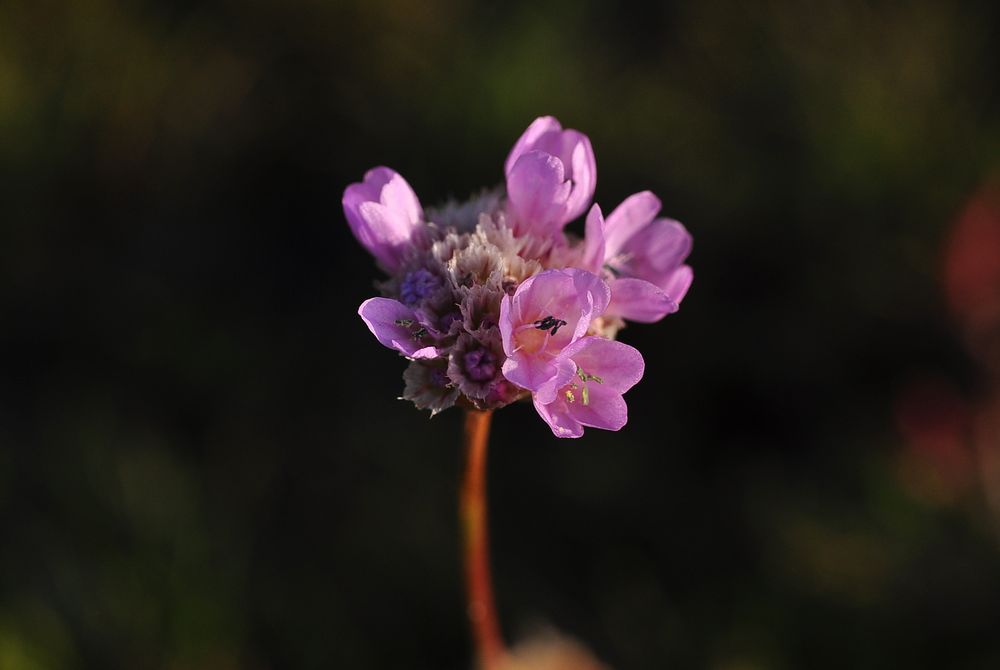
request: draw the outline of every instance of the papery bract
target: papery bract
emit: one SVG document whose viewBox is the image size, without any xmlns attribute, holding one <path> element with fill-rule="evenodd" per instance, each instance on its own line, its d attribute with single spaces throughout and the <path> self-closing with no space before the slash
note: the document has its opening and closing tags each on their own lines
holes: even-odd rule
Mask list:
<svg viewBox="0 0 1000 670">
<path fill-rule="evenodd" d="M 515 144 L 505 163 L 508 197 L 515 230 L 519 234 L 531 234 L 543 237 L 558 233 L 565 224 L 581 215 L 590 203 L 596 184 L 596 162 L 589 138 L 577 130 L 564 129 L 553 116 L 537 118 L 526 130 Z"/>
<path fill-rule="evenodd" d="M 402 176 L 389 168 L 378 167 L 367 171 L 362 182 L 350 184 L 345 190 L 342 201 L 344 212 L 353 233 L 358 240 L 388 272 L 398 269 L 416 231 L 423 219 L 422 208 L 414 192 Z"/>
<path fill-rule="evenodd" d="M 499 325 L 504 351 L 507 356 L 502 371 L 508 380 L 539 395 L 545 403 L 549 401 L 557 388 L 576 371 L 566 360 L 557 360 L 559 353 L 567 346 L 586 334 L 592 321 L 603 313 L 610 299 L 610 292 L 606 283 L 593 273 L 578 269 L 547 270 L 522 282 L 512 296 L 507 296 L 501 301 Z"/>
<path fill-rule="evenodd" d="M 627 407 L 622 395 L 640 380 L 644 371 L 644 361 L 637 349 L 623 343 L 589 335 L 580 339 L 565 348 L 559 355 L 557 365 L 562 367 L 567 361 L 575 373 L 561 382 L 555 393 L 548 399 L 536 394 L 533 398 L 536 410 L 557 437 L 581 437 L 584 426 L 616 431 L 623 427 L 627 421 Z"/>
</svg>

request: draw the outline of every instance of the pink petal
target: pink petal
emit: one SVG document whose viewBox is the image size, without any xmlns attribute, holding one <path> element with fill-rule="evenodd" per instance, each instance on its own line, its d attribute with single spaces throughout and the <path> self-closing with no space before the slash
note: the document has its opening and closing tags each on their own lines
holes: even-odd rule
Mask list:
<svg viewBox="0 0 1000 670">
<path fill-rule="evenodd" d="M 661 208 L 661 202 L 651 191 L 644 191 L 627 197 L 606 219 L 606 234 L 607 256 L 611 257 L 618 254 L 627 240 L 652 221 Z"/>
<path fill-rule="evenodd" d="M 587 382 L 591 389 L 596 385 L 613 390 L 619 394 L 626 392 L 642 378 L 644 371 L 644 361 L 640 352 L 633 347 L 621 342 L 594 336 L 589 336 L 579 340 L 563 351 L 562 357 L 571 358 L 578 367 L 588 374 L 600 377 L 602 383 Z"/>
<path fill-rule="evenodd" d="M 670 219 L 662 218 L 654 221 L 638 231 L 621 247 L 620 252 L 628 260 L 623 263 L 621 268 L 627 275 L 640 278 L 662 286 L 689 254 L 692 247 L 692 237 L 682 224 Z"/>
<path fill-rule="evenodd" d="M 600 207 L 595 203 L 586 217 L 584 249 L 581 261 L 584 268 L 596 273 L 600 271 L 604 263 L 605 251 L 605 222 Z"/>
<path fill-rule="evenodd" d="M 539 235 L 556 233 L 566 221 L 562 220 L 572 183 L 564 179 L 564 165 L 557 157 L 538 151 L 530 151 L 519 158 L 507 177 L 507 190 L 510 203 L 520 224 L 520 232 L 532 232 Z"/>
<path fill-rule="evenodd" d="M 412 359 L 433 358 L 440 354 L 434 346 L 424 346 L 412 335 L 419 326 L 417 316 L 413 311 L 398 301 L 386 298 L 376 297 L 364 301 L 357 312 L 379 342 L 389 348 L 394 349 Z M 401 325 L 401 322 L 412 322 L 413 326 Z"/>
<path fill-rule="evenodd" d="M 570 414 L 566 401 L 558 399 L 548 404 L 540 403 L 536 398 L 533 403 L 540 417 L 550 426 L 555 437 L 568 438 L 579 438 L 584 434 L 583 426 Z"/>
<path fill-rule="evenodd" d="M 394 173 L 381 190 L 380 201 L 388 208 L 399 213 L 410 224 L 423 220 L 423 210 L 413 190 L 401 175 Z"/>
<path fill-rule="evenodd" d="M 587 383 L 589 394 L 589 402 L 585 405 L 579 397 L 575 402 L 566 404 L 568 412 L 572 417 L 582 425 L 612 431 L 620 430 L 627 423 L 627 406 L 620 392 L 601 384 Z"/>
<path fill-rule="evenodd" d="M 518 158 L 525 153 L 535 148 L 535 144 L 541 136 L 551 132 L 560 132 L 562 128 L 558 120 L 551 116 L 542 116 L 532 122 L 515 144 L 505 162 L 504 171 L 505 175 L 509 175 Z"/>
<path fill-rule="evenodd" d="M 612 296 L 607 314 L 619 316 L 627 320 L 643 323 L 652 323 L 660 320 L 666 315 L 677 311 L 678 305 L 674 299 L 655 285 L 645 280 L 632 278 L 621 278 L 613 281 L 611 286 Z"/>
<path fill-rule="evenodd" d="M 664 292 L 679 304 L 685 296 L 693 280 L 693 271 L 691 267 L 687 265 L 683 265 L 676 270 L 665 282 L 662 286 Z"/>
<path fill-rule="evenodd" d="M 533 149 L 543 151 L 559 158 L 565 166 L 567 179 L 573 182 L 572 192 L 567 200 L 563 223 L 570 221 L 581 215 L 590 203 L 596 186 L 596 162 L 589 138 L 578 131 L 569 129 L 561 132 L 549 132 L 538 137 Z"/>
<path fill-rule="evenodd" d="M 576 371 L 576 367 L 571 360 L 564 358 L 551 358 L 546 360 L 535 358 L 514 356 L 506 359 L 502 368 L 503 375 L 510 382 L 522 388 L 533 391 L 544 402 L 550 402 L 555 398 L 557 391 L 571 379 Z"/>
<path fill-rule="evenodd" d="M 574 268 L 567 268 L 564 272 L 573 277 L 574 286 L 581 302 L 587 308 L 576 325 L 574 339 L 585 334 L 589 328 L 590 323 L 605 312 L 611 299 L 611 292 L 607 283 L 602 279 L 593 273 Z"/>
<path fill-rule="evenodd" d="M 387 270 L 392 271 L 398 268 L 403 254 L 408 246 L 414 231 L 422 219 L 422 211 L 415 195 L 403 177 L 387 167 L 377 167 L 367 172 L 362 182 L 351 184 L 346 188 L 342 200 L 345 216 L 354 236 Z"/>
<path fill-rule="evenodd" d="M 520 285 L 511 300 L 511 311 L 506 317 L 501 303 L 501 337 L 509 330 L 510 334 L 504 341 L 505 350 L 509 356 L 514 355 L 513 328 L 522 324 L 531 323 L 550 315 L 568 322 L 550 340 L 550 348 L 560 349 L 575 338 L 573 334 L 581 318 L 582 311 L 590 309 L 586 294 L 581 295 L 581 291 L 575 283 L 575 272 L 591 274 L 581 270 L 549 270 L 529 278 Z"/>
<path fill-rule="evenodd" d="M 501 299 L 498 326 L 500 331 L 503 348 L 506 354 L 510 356 L 514 347 L 512 340 L 514 324 L 514 310 L 513 299 L 511 295 L 506 295 Z M 521 283 L 519 290 L 532 281 L 533 276 Z"/>
</svg>

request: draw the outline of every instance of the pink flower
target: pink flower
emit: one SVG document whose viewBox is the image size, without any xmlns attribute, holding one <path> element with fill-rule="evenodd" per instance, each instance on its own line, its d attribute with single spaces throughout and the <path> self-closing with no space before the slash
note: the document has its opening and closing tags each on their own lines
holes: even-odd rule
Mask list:
<svg viewBox="0 0 1000 670">
<path fill-rule="evenodd" d="M 564 360 L 572 364 L 573 375 L 561 381 L 551 399 L 547 402 L 537 393 L 533 399 L 536 410 L 557 437 L 580 438 L 585 426 L 615 431 L 620 429 L 627 423 L 627 407 L 622 395 L 642 378 L 644 367 L 643 357 L 636 349 L 623 343 L 589 335 L 578 340 L 564 349 L 559 356 L 561 367 Z"/>
<path fill-rule="evenodd" d="M 362 182 L 350 184 L 345 190 L 342 201 L 346 218 L 355 237 L 377 260 L 390 273 L 398 269 L 416 229 L 422 226 L 423 212 L 420 204 L 412 189 L 402 176 L 387 167 L 376 167 L 366 173 Z"/>
<path fill-rule="evenodd" d="M 506 161 L 505 166 L 508 199 L 516 233 L 548 237 L 560 231 L 565 224 L 581 215 L 592 199 L 596 183 L 596 162 L 590 142 L 586 135 L 571 129 L 565 130 L 553 116 L 539 117 L 529 126 L 516 143 Z"/>
<path fill-rule="evenodd" d="M 584 248 L 581 265 L 597 273 L 603 269 L 614 277 L 611 281 L 612 298 L 606 316 L 617 316 L 634 321 L 648 323 L 654 322 L 677 310 L 693 279 L 691 267 L 682 263 L 691 251 L 692 238 L 681 223 L 667 218 L 655 218 L 661 207 L 659 199 L 649 191 L 631 195 L 604 220 L 598 207 L 594 206 L 587 217 Z"/>
<path fill-rule="evenodd" d="M 412 359 L 434 358 L 439 355 L 438 349 L 431 344 L 441 334 L 431 327 L 423 316 L 396 300 L 387 298 L 375 297 L 364 301 L 357 312 L 380 343 Z"/>
<path fill-rule="evenodd" d="M 575 372 L 575 367 L 570 360 L 558 358 L 563 349 L 585 335 L 593 319 L 601 315 L 607 307 L 610 295 L 607 284 L 596 275 L 580 269 L 558 269 L 545 271 L 522 282 L 512 296 L 505 296 L 501 302 L 499 320 L 503 349 L 507 357 L 501 370 L 505 378 L 516 385 L 534 392 L 544 402 L 550 402 L 554 398 L 556 390 Z"/>
</svg>

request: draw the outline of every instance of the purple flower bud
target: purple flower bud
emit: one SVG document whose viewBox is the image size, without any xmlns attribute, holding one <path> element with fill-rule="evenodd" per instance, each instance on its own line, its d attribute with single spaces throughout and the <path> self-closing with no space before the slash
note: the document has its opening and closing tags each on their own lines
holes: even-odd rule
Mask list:
<svg viewBox="0 0 1000 670">
<path fill-rule="evenodd" d="M 426 298 L 432 295 L 442 287 L 441 278 L 423 267 L 406 274 L 400 286 L 400 296 L 403 303 L 411 307 L 415 306 Z"/>
<path fill-rule="evenodd" d="M 342 200 L 345 216 L 354 235 L 388 272 L 397 270 L 416 230 L 424 217 L 419 201 L 407 182 L 397 172 L 385 167 L 376 167 L 366 173 L 363 181 L 349 185 L 345 190 Z"/>
<path fill-rule="evenodd" d="M 590 203 L 596 184 L 596 162 L 589 138 L 578 131 L 570 129 L 564 130 L 555 117 L 540 117 L 530 125 L 515 144 L 505 163 L 508 199 L 516 233 L 548 237 L 559 233 L 565 224 L 581 215 Z"/>
</svg>

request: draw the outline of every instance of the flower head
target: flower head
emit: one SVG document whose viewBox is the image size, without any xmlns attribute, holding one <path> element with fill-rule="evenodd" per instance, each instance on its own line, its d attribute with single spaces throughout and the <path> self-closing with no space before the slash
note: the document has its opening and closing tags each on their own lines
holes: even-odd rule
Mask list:
<svg viewBox="0 0 1000 670">
<path fill-rule="evenodd" d="M 650 322 L 676 310 L 691 281 L 691 269 L 685 263 L 692 239 L 680 223 L 657 216 L 661 203 L 648 191 L 631 196 L 606 218 L 593 199 L 597 171 L 589 138 L 577 131 L 563 128 L 554 117 L 542 117 L 533 122 L 516 143 L 505 163 L 506 191 L 488 189 L 465 203 L 451 202 L 426 214 L 406 180 L 389 168 L 377 167 L 344 191 L 344 213 L 354 235 L 390 276 L 378 285 L 383 295 L 368 299 L 358 308 L 360 317 L 380 343 L 409 359 L 403 397 L 434 414 L 458 403 L 486 410 L 531 396 L 538 413 L 558 437 L 579 437 L 586 426 L 618 431 L 628 416 L 622 395 L 643 376 L 643 358 L 634 348 L 612 340 L 626 320 Z M 563 232 L 564 225 L 587 212 L 584 241 Z"/>
</svg>

